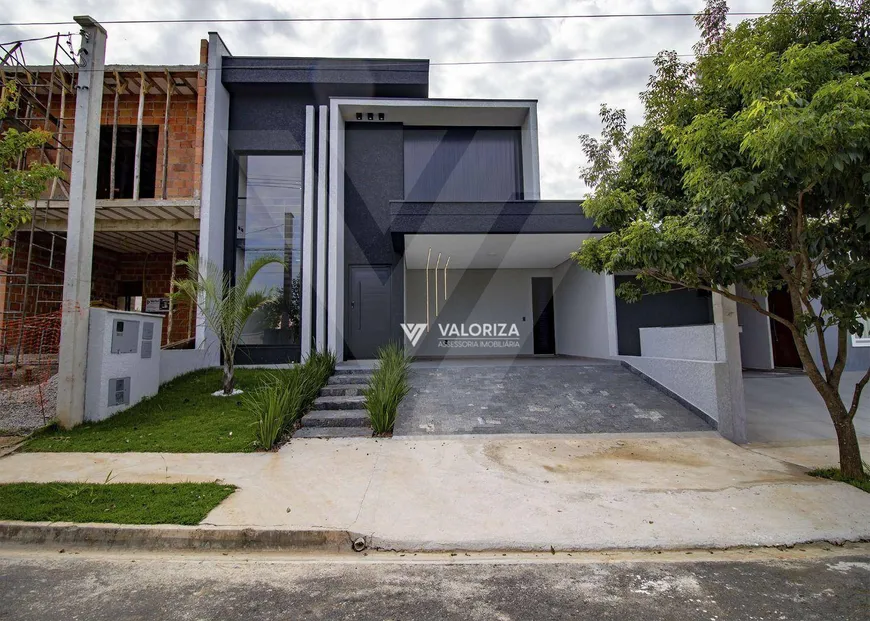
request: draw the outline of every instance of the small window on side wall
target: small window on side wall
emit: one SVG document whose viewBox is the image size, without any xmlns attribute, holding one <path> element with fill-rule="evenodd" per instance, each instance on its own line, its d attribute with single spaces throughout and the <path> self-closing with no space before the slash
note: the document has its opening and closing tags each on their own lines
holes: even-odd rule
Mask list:
<svg viewBox="0 0 870 621">
<path fill-rule="evenodd" d="M 859 336 L 856 334 L 851 335 L 853 347 L 870 347 L 870 318 L 865 318 L 861 320 L 864 326 L 863 335 Z"/>
</svg>

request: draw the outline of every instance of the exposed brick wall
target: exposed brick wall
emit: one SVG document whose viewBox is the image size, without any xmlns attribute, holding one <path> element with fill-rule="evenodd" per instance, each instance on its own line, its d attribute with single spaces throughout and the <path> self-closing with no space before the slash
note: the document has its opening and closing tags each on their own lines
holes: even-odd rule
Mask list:
<svg viewBox="0 0 870 621">
<path fill-rule="evenodd" d="M 114 308 L 123 292 L 123 282 L 143 282 L 143 297 L 168 297 L 172 267 L 172 253 L 138 254 L 121 254 L 95 245 L 93 266 L 91 299 L 93 304 Z M 63 267 L 65 246 L 62 238 L 56 237 L 53 259 L 51 249 L 51 235 L 43 233 L 35 234 L 30 267 L 30 286 L 25 299 L 24 279 L 12 277 L 4 279 L 10 306 L 0 309 L 4 312 L 0 317 L 13 320 L 21 315 L 12 314 L 25 310 L 30 315 L 47 313 L 59 310 L 62 297 L 62 288 L 58 286 L 44 286 L 37 289 L 36 285 L 62 285 L 62 272 L 49 267 Z M 170 336 L 168 317 L 164 315 L 164 328 L 162 344 L 183 340 L 194 333 L 194 327 L 190 321 L 190 307 L 185 301 L 175 305 L 173 312 L 172 331 Z M 5 258 L 10 272 L 23 274 L 26 270 L 29 233 L 19 233 L 19 249 L 12 263 L 12 257 Z M 182 278 L 186 274 L 178 272 L 175 277 Z"/>
</svg>

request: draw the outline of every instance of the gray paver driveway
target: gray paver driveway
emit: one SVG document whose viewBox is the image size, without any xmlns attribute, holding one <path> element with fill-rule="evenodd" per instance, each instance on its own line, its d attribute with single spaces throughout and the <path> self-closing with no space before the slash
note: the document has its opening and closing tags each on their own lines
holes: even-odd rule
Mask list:
<svg viewBox="0 0 870 621">
<path fill-rule="evenodd" d="M 400 406 L 395 431 L 395 435 L 430 435 L 484 433 L 554 433 L 663 432 L 710 431 L 709 425 L 677 402 L 616 364 L 578 365 L 574 365 L 448 366 L 437 368 L 413 367 L 410 375 L 411 391 Z"/>
</svg>

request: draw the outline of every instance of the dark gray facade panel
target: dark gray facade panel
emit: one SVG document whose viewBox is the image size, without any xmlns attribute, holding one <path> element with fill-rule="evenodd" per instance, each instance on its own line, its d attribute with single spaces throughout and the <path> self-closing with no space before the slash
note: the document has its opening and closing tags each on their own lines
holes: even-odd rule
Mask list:
<svg viewBox="0 0 870 621">
<path fill-rule="evenodd" d="M 395 201 L 391 204 L 391 228 L 399 244 L 404 234 L 466 234 L 564 233 L 608 233 L 609 229 L 596 226 L 594 222 L 583 213 L 580 201 L 517 201 L 495 202 L 448 202 L 442 203 Z"/>
<path fill-rule="evenodd" d="M 523 193 L 520 160 L 520 131 L 515 128 L 457 128 L 406 128 L 404 132 L 404 167 L 405 199 L 411 201 L 501 201 L 522 199 Z"/>
<path fill-rule="evenodd" d="M 258 92 L 246 93 L 240 92 L 232 94 L 229 123 L 229 146 L 232 151 L 303 151 L 305 142 L 305 106 L 315 104 L 314 98 L 278 92 Z"/>
<path fill-rule="evenodd" d="M 370 96 L 409 97 L 428 98 L 429 70 L 429 60 L 360 59 L 257 57 L 223 57 L 222 82 L 228 89 L 233 90 L 240 85 L 262 84 L 269 85 L 376 85 L 383 88 L 379 94 Z"/>
<path fill-rule="evenodd" d="M 679 290 L 666 293 L 644 296 L 639 302 L 629 303 L 616 296 L 616 307 L 617 333 L 619 355 L 641 356 L 641 351 L 639 329 L 645 327 L 666 327 L 707 324 L 713 322 L 712 300 L 708 293 L 695 290 Z M 616 287 L 634 280 L 634 276 L 615 276 Z"/>
<path fill-rule="evenodd" d="M 402 255 L 393 248 L 390 230 L 390 201 L 403 196 L 403 130 L 401 124 L 385 123 L 350 123 L 345 126 L 345 202 L 344 206 L 345 232 L 345 282 L 350 283 L 349 265 L 391 265 L 391 339 L 401 343 L 401 325 L 404 313 L 404 285 Z"/>
</svg>

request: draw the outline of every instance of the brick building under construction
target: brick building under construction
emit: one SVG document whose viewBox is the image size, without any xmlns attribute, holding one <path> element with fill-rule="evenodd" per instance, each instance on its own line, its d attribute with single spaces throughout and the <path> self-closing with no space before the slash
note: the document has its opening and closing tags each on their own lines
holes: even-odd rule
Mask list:
<svg viewBox="0 0 870 621">
<path fill-rule="evenodd" d="M 107 65 L 104 73 L 97 182 L 97 206 L 93 252 L 92 305 L 117 309 L 159 312 L 164 315 L 162 347 L 193 347 L 195 315 L 191 305 L 169 300 L 176 261 L 198 247 L 208 42 L 201 41 L 199 64 L 167 66 Z M 0 45 L 0 76 L 4 90 L 14 84 L 19 94 L 17 107 L 6 116 L 0 129 L 46 129 L 54 137 L 39 153 L 32 153 L 18 165 L 26 166 L 36 158 L 59 167 L 65 176 L 50 183 L 34 206 L 33 219 L 3 244 L 7 247 L 0 259 L 0 350 L 3 354 L 4 381 L 20 370 L 52 372 L 57 360 L 63 283 L 77 71 L 77 58 L 70 35 L 57 35 L 43 40 Z M 28 45 L 53 45 L 52 65 L 27 65 Z"/>
</svg>

